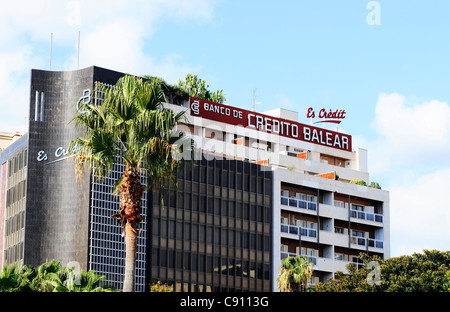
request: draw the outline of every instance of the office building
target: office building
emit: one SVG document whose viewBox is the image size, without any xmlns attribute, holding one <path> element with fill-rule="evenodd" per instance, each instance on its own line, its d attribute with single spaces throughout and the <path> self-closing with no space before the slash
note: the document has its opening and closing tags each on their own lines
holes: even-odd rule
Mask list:
<svg viewBox="0 0 450 312">
<path fill-rule="evenodd" d="M 314 264 L 313 283 L 332 277 L 337 270 L 344 271 L 347 264 L 359 265 L 358 253 L 378 254 L 381 258 L 389 257 L 389 192 L 348 182 L 355 179 L 370 181 L 367 165 L 367 150 L 353 147 L 351 135 L 297 122 L 299 113 L 281 108 L 262 113 L 193 98 L 181 98 L 167 104 L 175 111 L 185 111 L 186 120 L 177 126 L 194 140 L 196 147 L 195 154 L 184 155 L 177 172 L 177 188 L 171 188 L 163 194 L 163 203 L 158 189 L 145 191 L 142 202 L 144 219 L 138 241 L 136 287 L 138 291 L 146 291 L 151 283 L 157 280 L 173 284 L 176 291 L 276 291 L 275 281 L 282 258 L 297 254 L 307 255 Z M 29 129 L 26 134 L 3 150 L 0 155 L 0 243 L 1 261 L 9 264 L 17 262 L 36 266 L 51 259 L 59 260 L 64 265 L 77 265 L 84 270 L 93 270 L 107 277 L 107 282 L 121 289 L 124 264 L 124 241 L 121 227 L 110 217 L 119 209 L 118 197 L 111 192 L 115 180 L 121 176 L 124 166 L 118 162 L 109 177 L 101 180 L 87 172 L 77 179 L 74 160 L 67 153 L 68 144 L 82 133 L 69 121 L 82 110 L 80 103 L 101 103 L 103 94 L 94 93 L 96 82 L 112 85 L 125 74 L 97 67 L 90 67 L 82 70 L 59 72 L 31 70 Z M 333 117 L 344 117 L 340 111 Z"/>
</svg>

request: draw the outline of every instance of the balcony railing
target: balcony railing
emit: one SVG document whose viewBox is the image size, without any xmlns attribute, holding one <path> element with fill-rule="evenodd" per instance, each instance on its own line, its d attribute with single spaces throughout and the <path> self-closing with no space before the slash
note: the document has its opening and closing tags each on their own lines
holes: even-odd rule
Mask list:
<svg viewBox="0 0 450 312">
<path fill-rule="evenodd" d="M 284 205 L 292 207 L 316 211 L 317 209 L 317 203 L 315 202 L 307 201 L 305 200 L 292 197 L 281 196 L 281 204 Z"/>
<path fill-rule="evenodd" d="M 305 236 L 315 238 L 317 237 L 317 230 L 315 229 L 310 228 L 306 228 L 298 226 L 285 224 L 281 224 L 281 232 L 291 234 L 298 235 L 300 230 L 301 236 Z"/>
<path fill-rule="evenodd" d="M 291 257 L 295 257 L 299 255 L 296 253 L 287 252 L 281 251 L 280 257 L 282 261 L 283 260 L 286 258 Z M 305 254 L 301 255 L 307 257 L 309 261 L 313 263 L 313 265 L 317 265 L 317 259 L 318 257 L 307 255 L 303 255 Z"/>
<path fill-rule="evenodd" d="M 374 239 L 361 237 L 353 236 L 351 236 L 351 243 L 360 246 L 371 247 L 383 249 L 384 247 L 383 241 L 381 240 Z"/>
<path fill-rule="evenodd" d="M 351 217 L 365 220 L 379 222 L 383 222 L 383 215 L 375 213 L 372 213 L 361 211 L 351 209 L 350 212 Z"/>
</svg>

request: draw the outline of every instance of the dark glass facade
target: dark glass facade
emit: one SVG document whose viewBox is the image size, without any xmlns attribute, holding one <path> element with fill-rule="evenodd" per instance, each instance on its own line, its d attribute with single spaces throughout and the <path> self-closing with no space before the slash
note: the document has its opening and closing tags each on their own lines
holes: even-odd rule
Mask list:
<svg viewBox="0 0 450 312">
<path fill-rule="evenodd" d="M 157 190 L 152 193 L 151 227 L 149 234 L 151 245 L 151 282 L 162 281 L 173 285 L 175 291 L 271 291 L 272 209 L 272 172 L 263 170 L 261 166 L 236 160 L 204 160 L 199 161 L 186 162 L 179 169 L 177 174 L 178 182 L 177 188 L 170 188 L 161 195 Z"/>
</svg>

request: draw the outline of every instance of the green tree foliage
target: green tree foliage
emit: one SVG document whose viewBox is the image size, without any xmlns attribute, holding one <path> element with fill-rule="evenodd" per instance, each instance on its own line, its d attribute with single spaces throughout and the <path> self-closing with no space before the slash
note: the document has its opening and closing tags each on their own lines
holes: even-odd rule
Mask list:
<svg viewBox="0 0 450 312">
<path fill-rule="evenodd" d="M 352 179 L 349 183 L 354 184 L 365 186 L 367 186 L 367 183 L 363 180 L 356 179 Z"/>
<path fill-rule="evenodd" d="M 163 284 L 159 281 L 153 283 L 150 288 L 150 292 L 173 292 L 173 285 Z"/>
<path fill-rule="evenodd" d="M 308 283 L 312 277 L 313 269 L 312 270 L 313 265 L 308 258 L 300 255 L 295 257 L 288 257 L 282 262 L 277 280 L 278 289 L 282 292 L 296 292 L 305 291 Z"/>
<path fill-rule="evenodd" d="M 381 189 L 381 187 L 378 182 L 376 182 L 372 181 L 368 186 L 373 188 L 380 189 Z"/>
<path fill-rule="evenodd" d="M 184 101 L 189 100 L 189 92 L 175 84 L 175 85 L 170 84 L 168 83 L 163 79 L 162 78 L 149 75 L 145 75 L 142 77 L 150 81 L 150 83 L 155 83 L 159 84 L 165 96 L 168 103 L 176 104 L 181 105 Z"/>
<path fill-rule="evenodd" d="M 189 96 L 195 97 L 214 102 L 220 103 L 224 103 L 226 100 L 225 94 L 223 90 L 211 91 L 209 89 L 209 84 L 204 80 L 198 77 L 197 75 L 190 73 L 186 75 L 184 80 L 179 79 L 178 84 L 171 85 L 161 78 L 149 75 L 145 75 L 142 77 L 152 82 L 154 82 L 159 84 L 166 97 L 166 99 L 169 103 L 180 104 L 189 99 Z"/>
<path fill-rule="evenodd" d="M 8 268 L 6 263 L 0 273 L 0 292 L 114 292 L 118 290 L 110 286 L 102 286 L 105 277 L 97 275 L 94 271 L 85 272 L 81 270 L 78 272 L 72 267 L 67 267 L 63 269 L 59 261 L 52 260 L 43 264 L 36 268 L 32 266 L 26 265 L 19 266 L 13 265 Z"/>
<path fill-rule="evenodd" d="M 355 184 L 364 186 L 373 187 L 371 188 L 381 189 L 381 187 L 378 182 L 373 182 L 373 181 L 368 184 L 363 180 L 357 179 L 353 179 L 348 183 Z"/>
<path fill-rule="evenodd" d="M 178 85 L 178 87 L 187 92 L 190 96 L 195 97 L 214 102 L 220 103 L 224 103 L 226 100 L 225 95 L 222 90 L 212 91 L 209 90 L 209 85 L 206 81 L 202 79 L 197 77 L 197 75 L 187 74 L 184 81 L 180 79 Z"/>
<path fill-rule="evenodd" d="M 371 257 L 365 254 L 361 254 L 360 257 L 366 265 L 357 271 L 351 264 L 347 268 L 350 273 L 346 274 L 337 271 L 335 280 L 330 279 L 328 284 L 320 283 L 313 287 L 314 291 L 319 292 L 445 292 L 450 291 L 450 251 L 444 252 L 433 250 L 424 250 L 424 252 L 381 260 L 380 258 L 375 256 Z M 368 263 L 377 263 L 379 271 L 373 266 L 367 266 Z M 379 274 L 377 283 L 372 278 L 374 274 Z"/>
</svg>

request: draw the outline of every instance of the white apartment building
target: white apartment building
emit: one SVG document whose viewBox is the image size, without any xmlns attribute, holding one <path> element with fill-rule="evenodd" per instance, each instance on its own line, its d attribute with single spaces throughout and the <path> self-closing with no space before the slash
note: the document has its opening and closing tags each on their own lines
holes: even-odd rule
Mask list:
<svg viewBox="0 0 450 312">
<path fill-rule="evenodd" d="M 192 98 L 182 107 L 173 105 L 171 108 L 176 111 L 186 110 L 186 123 L 180 126 L 180 130 L 190 134 L 196 145 L 213 157 L 227 157 L 260 164 L 273 172 L 273 237 L 272 274 L 273 290 L 282 259 L 299 254 L 305 255 L 313 262 L 314 275 L 312 283 L 325 282 L 337 271 L 347 272 L 347 264 L 362 265 L 358 257 L 361 252 L 388 258 L 390 253 L 389 212 L 389 192 L 381 189 L 349 183 L 353 179 L 363 180 L 369 185 L 368 159 L 367 150 L 352 146 L 351 136 L 334 131 L 298 123 L 298 112 L 281 108 L 261 113 Z"/>
</svg>

